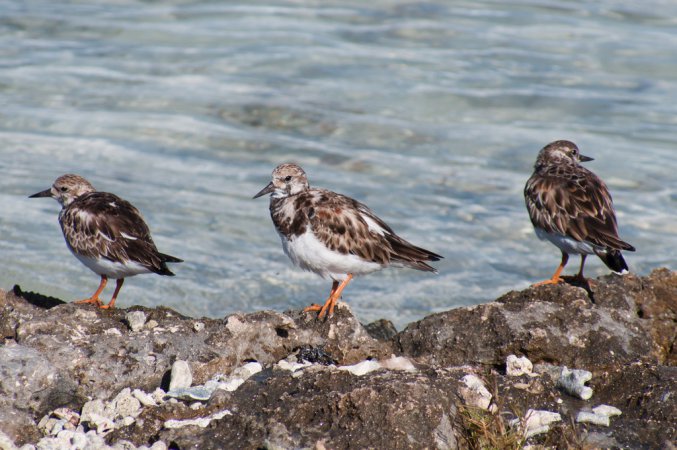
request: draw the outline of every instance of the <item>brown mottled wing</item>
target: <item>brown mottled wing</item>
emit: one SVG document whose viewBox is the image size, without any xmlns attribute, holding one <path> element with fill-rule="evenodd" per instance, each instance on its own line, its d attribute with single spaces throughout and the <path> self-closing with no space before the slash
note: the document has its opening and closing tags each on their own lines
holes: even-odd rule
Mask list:
<svg viewBox="0 0 677 450">
<path fill-rule="evenodd" d="M 155 273 L 170 274 L 165 262 L 177 262 L 181 260 L 159 253 L 150 235 L 150 230 L 139 212 L 133 205 L 113 194 L 104 192 L 93 192 L 79 198 L 65 209 L 61 217 L 62 227 L 67 243 L 76 253 L 91 257 L 100 257 L 119 262 L 136 261 Z"/>
<path fill-rule="evenodd" d="M 432 267 L 422 262 L 440 260 L 440 256 L 426 250 L 414 246 L 397 236 L 391 228 L 371 211 L 367 206 L 351 198 L 328 191 L 320 190 L 311 190 L 307 193 L 313 196 L 312 205 L 308 206 L 307 215 L 311 227 L 317 238 L 331 249 L 346 254 L 353 254 L 365 260 L 385 265 L 396 262 L 421 270 L 434 271 Z M 367 218 L 383 230 L 381 234 L 370 229 Z"/>
<path fill-rule="evenodd" d="M 559 233 L 573 238 L 579 241 L 586 241 L 605 248 L 635 250 L 632 246 L 626 243 L 619 238 L 612 198 L 604 182 L 592 172 L 580 166 L 573 168 L 555 167 L 535 174 L 528 180 L 524 192 L 526 204 L 533 225 L 550 233 Z"/>
</svg>

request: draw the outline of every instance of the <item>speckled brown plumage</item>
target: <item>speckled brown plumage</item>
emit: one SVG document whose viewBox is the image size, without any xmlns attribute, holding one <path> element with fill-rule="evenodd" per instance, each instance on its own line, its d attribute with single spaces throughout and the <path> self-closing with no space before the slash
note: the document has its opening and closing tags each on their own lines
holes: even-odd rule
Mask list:
<svg viewBox="0 0 677 450">
<path fill-rule="evenodd" d="M 137 208 L 130 203 L 113 194 L 105 192 L 91 192 L 78 197 L 76 201 L 63 208 L 59 215 L 59 221 L 67 244 L 74 253 L 84 256 L 95 258 L 100 257 L 116 262 L 136 261 L 153 272 L 162 275 L 174 275 L 167 266 L 166 262 L 179 262 L 176 258 L 159 252 L 151 236 L 150 231 Z"/>
<path fill-rule="evenodd" d="M 551 142 L 540 151 L 534 168 L 534 172 L 527 182 L 524 191 L 525 200 L 530 219 L 540 236 L 550 235 L 550 241 L 571 239 L 558 245 L 563 253 L 577 253 L 583 255 L 595 253 L 613 270 L 619 272 L 627 269 L 627 265 L 621 254 L 621 250 L 635 251 L 634 247 L 620 239 L 612 198 L 605 183 L 595 174 L 578 163 L 593 160 L 591 158 L 581 155 L 576 145 L 568 140 Z M 562 248 L 569 241 L 578 251 L 570 247 Z M 583 262 L 579 274 L 582 277 Z"/>
<path fill-rule="evenodd" d="M 366 274 L 392 265 L 432 272 L 437 271 L 426 262 L 442 259 L 440 255 L 412 244 L 397 236 L 394 231 L 365 205 L 349 197 L 324 189 L 310 188 L 304 170 L 295 164 L 282 164 L 273 171 L 271 182 L 254 197 L 271 194 L 270 211 L 273 222 L 281 238 L 285 251 L 295 264 L 306 270 L 312 271 L 335 281 L 334 287 L 324 310 L 334 297 L 332 307 L 347 281 L 354 275 Z"/>
<path fill-rule="evenodd" d="M 158 252 L 151 237 L 149 229 L 139 211 L 130 203 L 111 193 L 99 192 L 83 177 L 72 174 L 67 174 L 58 178 L 50 188 L 32 195 L 31 197 L 51 197 L 57 200 L 62 206 L 59 216 L 59 222 L 68 247 L 81 262 L 101 277 L 100 285 L 95 293 L 89 298 L 76 303 L 93 303 L 103 308 L 112 308 L 125 278 L 134 275 L 151 272 L 161 275 L 173 276 L 166 263 L 183 262 L 178 258 Z M 115 291 L 110 302 L 105 306 L 98 297 L 105 287 L 109 277 L 117 280 Z"/>
</svg>

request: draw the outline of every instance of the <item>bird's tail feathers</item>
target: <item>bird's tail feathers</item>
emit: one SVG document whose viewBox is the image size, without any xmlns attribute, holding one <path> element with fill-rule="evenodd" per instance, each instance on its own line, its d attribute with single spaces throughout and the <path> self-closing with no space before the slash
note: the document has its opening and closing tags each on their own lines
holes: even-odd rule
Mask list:
<svg viewBox="0 0 677 450">
<path fill-rule="evenodd" d="M 426 261 L 437 261 L 443 258 L 442 256 L 428 250 L 413 245 L 396 236 L 392 236 L 390 242 L 392 249 L 392 254 L 391 256 L 393 261 L 404 266 L 423 271 L 438 273 L 436 269 L 426 263 Z"/>
<path fill-rule="evenodd" d="M 610 249 L 605 252 L 598 253 L 598 255 L 608 268 L 615 272 L 624 273 L 628 271 L 628 267 L 626 262 L 623 257 L 622 253 L 618 250 L 614 249 Z"/>
</svg>

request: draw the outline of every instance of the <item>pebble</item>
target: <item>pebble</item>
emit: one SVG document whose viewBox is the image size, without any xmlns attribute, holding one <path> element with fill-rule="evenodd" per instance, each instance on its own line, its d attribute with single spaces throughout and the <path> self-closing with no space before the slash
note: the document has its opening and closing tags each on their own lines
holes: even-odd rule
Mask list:
<svg viewBox="0 0 677 450">
<path fill-rule="evenodd" d="M 126 313 L 125 318 L 129 327 L 132 332 L 136 332 L 142 330 L 146 322 L 147 318 L 146 314 L 142 311 L 131 311 Z"/>
<path fill-rule="evenodd" d="M 93 416 L 101 416 L 104 414 L 104 410 L 105 406 L 103 400 L 99 399 L 94 399 L 96 400 L 89 401 L 84 404 L 82 408 L 80 418 L 81 422 L 91 422 Z"/>
<path fill-rule="evenodd" d="M 191 387 L 192 381 L 192 375 L 191 370 L 189 365 L 186 361 L 180 360 L 174 361 L 171 371 L 171 378 L 169 387 L 170 391 L 174 391 L 178 389 L 187 388 Z"/>
<path fill-rule="evenodd" d="M 561 421 L 562 420 L 560 414 L 544 410 L 537 410 L 529 409 L 526 414 L 523 422 L 519 419 L 514 419 L 510 422 L 511 426 L 517 426 L 523 423 L 523 431 L 525 438 L 529 438 L 535 435 L 546 433 L 550 430 L 550 424 Z"/>
<path fill-rule="evenodd" d="M 525 374 L 530 376 L 534 376 L 533 371 L 533 365 L 531 361 L 524 356 L 520 357 L 511 354 L 507 357 L 506 362 L 506 374 L 509 376 L 520 376 Z"/>
<path fill-rule="evenodd" d="M 617 416 L 622 414 L 621 410 L 615 407 L 609 405 L 605 405 L 603 404 L 593 408 L 593 412 L 596 414 L 605 415 L 610 417 L 613 416 Z"/>
<path fill-rule="evenodd" d="M 576 422 L 580 423 L 584 422 L 607 427 L 610 426 L 610 420 L 609 416 L 597 414 L 590 412 L 580 411 L 576 417 Z"/>
<path fill-rule="evenodd" d="M 158 404 L 153 397 L 140 389 L 134 389 L 131 394 L 139 401 L 141 405 L 148 407 L 149 406 L 158 406 Z"/>
<path fill-rule="evenodd" d="M 206 384 L 203 386 L 196 386 L 185 388 L 176 389 L 172 389 L 165 394 L 168 397 L 175 398 L 183 400 L 187 400 L 208 401 L 216 387 L 211 388 Z"/>
<path fill-rule="evenodd" d="M 585 422 L 603 426 L 610 426 L 610 417 L 621 415 L 622 411 L 615 407 L 607 405 L 600 405 L 592 409 L 592 412 L 584 411 L 580 411 L 577 415 L 576 422 Z"/>
<path fill-rule="evenodd" d="M 465 387 L 460 387 L 459 392 L 465 403 L 467 405 L 483 409 L 492 411 L 496 409 L 496 405 L 491 405 L 492 395 L 486 388 L 482 380 L 474 374 L 469 374 L 464 376 L 461 380 L 465 385 Z"/>
<path fill-rule="evenodd" d="M 592 379 L 592 373 L 585 370 L 574 369 L 570 370 L 564 365 L 561 370 L 560 376 L 557 382 L 557 386 L 563 389 L 566 393 L 584 400 L 587 400 L 591 398 L 593 394 L 593 389 L 584 384 Z"/>
</svg>

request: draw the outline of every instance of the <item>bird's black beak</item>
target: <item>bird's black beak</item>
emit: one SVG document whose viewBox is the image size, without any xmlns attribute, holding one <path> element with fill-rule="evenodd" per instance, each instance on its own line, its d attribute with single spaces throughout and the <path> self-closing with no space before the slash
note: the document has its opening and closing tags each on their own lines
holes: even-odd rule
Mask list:
<svg viewBox="0 0 677 450">
<path fill-rule="evenodd" d="M 275 186 L 274 186 L 272 181 L 252 198 L 256 199 L 266 194 L 268 194 L 274 191 L 275 190 Z"/>
<path fill-rule="evenodd" d="M 45 190 L 34 194 L 29 196 L 29 198 L 51 197 L 52 197 L 52 195 L 51 188 Z"/>
<path fill-rule="evenodd" d="M 582 162 L 592 161 L 595 159 L 591 157 L 590 157 L 580 154 L 579 155 L 579 160 Z"/>
</svg>

